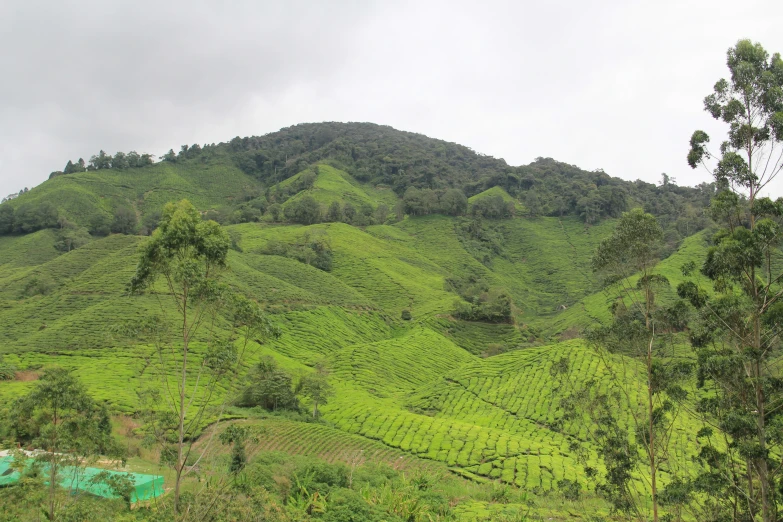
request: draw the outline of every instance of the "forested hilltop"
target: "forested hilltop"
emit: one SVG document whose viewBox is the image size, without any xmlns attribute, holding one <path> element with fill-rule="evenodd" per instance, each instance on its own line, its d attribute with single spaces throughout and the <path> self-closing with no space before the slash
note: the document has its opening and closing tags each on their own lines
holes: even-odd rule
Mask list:
<svg viewBox="0 0 783 522">
<path fill-rule="evenodd" d="M 63 171 L 53 172 L 48 183 L 20 195 L 0 211 L 0 231 L 6 233 L 30 232 L 42 228 L 57 228 L 64 218 L 93 234 L 142 230 L 147 233 L 160 207 L 160 191 L 181 191 L 192 195 L 223 224 L 261 220 L 265 212 L 275 221 L 288 217 L 287 221 L 307 220 L 311 222 L 351 220 L 355 210 L 359 211 L 359 224 L 382 224 L 383 220 L 371 213 L 380 202 L 348 200 L 354 207 L 366 203 L 365 207 L 349 209 L 348 218 L 324 207 L 318 216 L 284 216 L 278 208 L 299 192 L 312 189 L 318 164 L 328 164 L 349 175 L 351 184 L 388 193 L 382 202 L 388 207 L 384 214 L 409 215 L 443 214 L 464 216 L 469 210 L 465 200 L 491 189 L 501 189 L 519 203 L 513 208 L 475 206 L 471 213 L 494 217 L 516 213 L 533 217 L 574 215 L 588 225 L 619 214 L 638 205 L 657 216 L 668 230 L 672 243 L 705 227 L 702 212 L 715 192 L 715 184 L 702 184 L 695 188 L 678 186 L 664 173 L 658 186 L 641 181 L 629 182 L 600 171 L 589 172 L 548 158 L 540 158 L 527 166 L 511 167 L 504 160 L 478 154 L 467 147 L 370 123 L 320 123 L 297 125 L 260 137 L 234 138 L 228 143 L 182 146 L 177 153 L 170 149 L 156 164 L 150 154 L 116 152 L 113 156 L 101 151 L 88 160 L 68 161 Z M 127 224 L 129 209 L 137 214 L 139 224 Z M 189 179 L 176 179 L 182 174 Z"/>
<path fill-rule="evenodd" d="M 709 114 L 730 124 L 729 135 L 716 152 L 704 131 L 693 132 L 687 163 L 713 172 L 715 183 L 683 188 L 663 173 L 660 184 L 626 181 L 543 158 L 518 168 L 458 145 L 369 123 L 301 124 L 264 136 L 171 150 L 159 159 L 137 151 L 70 160 L 47 181 L 0 204 L 0 451 L 0 513 L 12 520 L 171 520 L 370 521 L 493 520 L 775 521 L 783 508 L 781 363 L 783 199 L 764 198 L 759 192 L 783 167 L 768 163 L 783 140 L 783 60 L 746 40 L 727 52 L 731 79 L 719 81 L 704 103 Z"/>
</svg>

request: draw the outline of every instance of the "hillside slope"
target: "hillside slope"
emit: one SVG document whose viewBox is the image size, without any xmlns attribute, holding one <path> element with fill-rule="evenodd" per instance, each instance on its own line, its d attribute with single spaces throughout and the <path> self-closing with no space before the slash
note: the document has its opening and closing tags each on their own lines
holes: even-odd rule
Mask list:
<svg viewBox="0 0 783 522">
<path fill-rule="evenodd" d="M 382 460 L 429 461 L 476 481 L 495 480 L 532 491 L 548 492 L 564 479 L 578 480 L 584 462 L 573 446 L 580 445 L 590 464 L 600 467 L 596 451 L 579 423 L 564 421 L 561 406 L 567 387 L 550 370 L 564 356 L 572 362 L 571 386 L 609 386 L 603 362 L 579 337 L 588 329 L 610 319 L 609 306 L 619 297 L 618 287 L 604 286 L 590 268 L 590 258 L 601 240 L 611 234 L 620 208 L 649 203 L 650 198 L 681 204 L 676 212 L 661 204 L 658 214 L 668 236 L 659 270 L 671 284 L 656 297 L 662 304 L 672 303 L 682 264 L 703 257 L 708 235 L 701 222 L 677 214 L 693 208 L 709 190 L 650 187 L 544 160 L 520 169 L 451 144 L 388 128 L 323 124 L 204 148 L 199 154 L 129 170 L 106 169 L 58 176 L 0 207 L 0 216 L 12 216 L 12 226 L 0 236 L 0 355 L 21 372 L 18 379 L 0 382 L 0 401 L 7 403 L 27 390 L 42 367 L 57 365 L 73 369 L 94 396 L 116 413 L 132 415 L 140 409 L 139 391 L 159 384 L 149 370 L 154 347 L 122 337 L 118 328 L 159 314 L 167 290 L 161 285 L 143 296 L 129 296 L 126 291 L 146 236 L 92 231 L 76 243 L 65 242 L 73 228 L 92 228 L 97 214 L 111 221 L 121 207 L 130 208 L 140 223 L 159 212 L 164 202 L 188 198 L 206 217 L 221 219 L 232 240 L 225 283 L 261 304 L 281 333 L 280 337 L 252 347 L 246 370 L 268 355 L 297 377 L 325 362 L 336 394 L 321 409 L 327 426 L 298 425 L 294 420 L 275 419 L 261 443 L 264 448 L 335 457 L 335 453 L 371 450 Z M 38 230 L 16 228 L 29 209 L 53 208 L 59 222 Z M 697 424 L 686 411 L 673 427 L 679 447 L 694 449 Z M 206 332 L 192 341 L 191 363 L 204 361 Z M 318 215 L 313 224 L 296 223 L 295 209 L 310 205 Z M 660 477 L 664 485 L 683 463 L 673 458 Z M 642 385 L 641 379 L 629 376 L 629 390 Z M 605 208 L 593 196 L 618 201 Z M 326 219 L 329 208 L 338 208 L 343 215 Z M 450 197 L 456 212 L 440 204 Z M 424 200 L 428 211 L 411 210 Z M 352 206 L 361 220 L 346 216 Z M 269 433 L 292 438 L 282 443 Z M 404 194 L 413 187 L 419 200 Z M 231 415 L 252 415 L 235 408 Z M 282 151 L 293 155 L 280 163 Z"/>
</svg>

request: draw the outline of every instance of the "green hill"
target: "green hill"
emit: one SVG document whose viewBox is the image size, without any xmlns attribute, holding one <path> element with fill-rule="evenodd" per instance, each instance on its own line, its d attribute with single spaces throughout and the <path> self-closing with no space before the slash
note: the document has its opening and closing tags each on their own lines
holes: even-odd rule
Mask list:
<svg viewBox="0 0 783 522">
<path fill-rule="evenodd" d="M 586 329 L 607 320 L 618 288 L 604 285 L 590 269 L 590 259 L 600 241 L 611 233 L 621 210 L 640 204 L 655 212 L 668 234 L 660 270 L 672 285 L 659 296 L 660 303 L 672 303 L 682 264 L 700 259 L 706 247 L 705 222 L 685 215 L 700 205 L 709 189 L 664 188 L 629 182 L 544 159 L 520 168 L 453 144 L 369 124 L 321 124 L 292 127 L 265 137 L 237 139 L 141 168 L 96 170 L 59 175 L 0 207 L 0 353 L 18 377 L 0 383 L 0 401 L 7 404 L 32 387 L 41 369 L 55 365 L 74 369 L 92 395 L 127 420 L 140 410 L 138 390 L 159 384 L 149 370 L 152 346 L 120 337 L 116 327 L 156 314 L 167 290 L 161 285 L 143 296 L 129 296 L 125 290 L 147 237 L 95 229 L 96 215 L 113 226 L 127 207 L 136 215 L 135 231 L 148 232 L 164 202 L 187 198 L 207 217 L 220 219 L 233 240 L 225 282 L 235 291 L 261 303 L 282 335 L 252 349 L 246 370 L 268 355 L 293 376 L 308 374 L 316 364 L 326 363 L 336 393 L 322 409 L 320 425 L 232 406 L 230 415 L 267 428 L 256 449 L 317 456 L 329 462 L 349 462 L 347 455 L 366 452 L 389 464 L 401 459 L 406 469 L 450 471 L 477 484 L 505 484 L 542 497 L 557 494 L 560 480 L 582 481 L 583 459 L 573 451 L 573 442 L 583 446 L 590 465 L 601 467 L 594 449 L 579 424 L 564 422 L 560 404 L 565 392 L 549 371 L 562 356 L 570 357 L 577 383 L 607 384 L 603 363 L 580 337 Z M 469 211 L 484 198 L 498 198 L 517 211 L 504 219 Z M 308 225 L 290 221 L 285 210 L 311 199 L 317 203 L 318 219 Z M 687 412 L 674 425 L 681 448 L 694 448 L 697 423 Z M 429 207 L 423 216 L 404 215 L 408 188 L 419 188 Z M 326 218 L 329 207 L 369 209 L 361 221 Z M 461 511 L 495 513 L 492 499 L 460 499 Z M 448 188 L 464 192 L 465 207 L 451 215 L 444 202 Z M 543 212 L 532 218 L 524 201 L 533 190 L 542 203 Z M 194 365 L 205 360 L 205 333 L 191 346 Z M 609 512 L 592 490 L 587 495 L 599 514 Z M 488 307 L 506 303 L 499 316 L 481 316 Z M 91 231 L 76 242 L 64 241 L 81 228 Z M 228 338 L 227 320 L 215 325 Z M 377 214 L 384 204 L 389 214 Z"/>
<path fill-rule="evenodd" d="M 186 197 L 203 210 L 220 207 L 242 198 L 244 194 L 253 194 L 261 188 L 260 183 L 237 168 L 222 154 L 203 162 L 192 161 L 186 165 L 164 162 L 141 168 L 126 170 L 111 169 L 56 176 L 6 204 L 15 209 L 36 208 L 45 203 L 53 204 L 61 217 L 83 226 L 89 226 L 98 215 L 109 220 L 118 206 L 127 206 L 135 210 L 140 217 L 159 211 L 166 202 Z"/>
</svg>

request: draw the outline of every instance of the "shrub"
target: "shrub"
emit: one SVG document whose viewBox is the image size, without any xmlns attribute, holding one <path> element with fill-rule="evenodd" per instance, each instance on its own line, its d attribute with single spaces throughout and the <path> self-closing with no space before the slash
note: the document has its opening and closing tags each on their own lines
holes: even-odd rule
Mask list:
<svg viewBox="0 0 783 522">
<path fill-rule="evenodd" d="M 268 207 L 268 212 L 273 222 L 278 222 L 282 211 L 282 207 L 278 202 L 273 204 Z"/>
<path fill-rule="evenodd" d="M 482 352 L 482 357 L 490 357 L 504 353 L 508 352 L 508 348 L 505 344 L 493 343 L 489 344 L 484 352 Z"/>
<path fill-rule="evenodd" d="M 495 323 L 510 322 L 512 317 L 513 309 L 510 294 L 503 288 L 495 287 L 476 296 L 470 297 L 467 302 L 458 300 L 455 305 L 455 315 L 459 318 L 474 321 L 483 321 Z"/>
<path fill-rule="evenodd" d="M 318 223 L 321 219 L 321 210 L 320 205 L 312 196 L 306 195 L 300 199 L 293 201 L 286 206 L 284 210 L 284 214 L 287 219 L 292 222 L 307 225 Z"/>
<path fill-rule="evenodd" d="M 28 233 L 47 228 L 53 228 L 57 226 L 59 217 L 57 209 L 51 203 L 45 202 L 40 204 L 26 203 L 16 208 L 13 218 L 13 227 L 16 232 Z"/>
<path fill-rule="evenodd" d="M 272 240 L 268 241 L 262 251 L 263 254 L 292 258 L 309 265 L 324 271 L 330 271 L 332 267 L 332 251 L 328 236 L 321 231 L 311 232 L 307 231 L 296 244 L 287 244 L 277 240 Z"/>
<path fill-rule="evenodd" d="M 272 411 L 279 409 L 299 410 L 298 400 L 294 393 L 292 380 L 290 375 L 278 367 L 274 359 L 266 355 L 258 364 L 250 376 L 248 384 L 238 402 L 240 406 L 249 407 L 259 406 Z"/>
<path fill-rule="evenodd" d="M 359 493 L 346 489 L 340 489 L 333 492 L 330 496 L 329 502 L 327 510 L 322 519 L 327 522 L 389 522 L 400 519 L 396 517 L 391 517 L 378 508 L 367 503 Z"/>
<path fill-rule="evenodd" d="M 113 220 L 110 227 L 111 233 L 132 234 L 136 231 L 138 223 L 136 212 L 131 208 L 124 206 L 120 206 L 115 210 Z"/>
<path fill-rule="evenodd" d="M 513 203 L 504 201 L 503 197 L 499 195 L 494 195 L 490 196 L 482 197 L 470 206 L 470 215 L 493 219 L 507 218 L 513 216 L 514 210 Z"/>
<path fill-rule="evenodd" d="M 83 227 L 71 226 L 67 226 L 58 231 L 57 235 L 57 239 L 54 246 L 58 251 L 67 252 L 81 247 L 87 244 L 92 239 L 87 229 Z"/>
<path fill-rule="evenodd" d="M 559 481 L 558 480 L 557 485 L 558 489 L 564 497 L 568 500 L 574 501 L 578 501 L 580 497 L 581 491 L 581 486 L 578 481 L 573 481 L 569 479 L 563 479 Z"/>
<path fill-rule="evenodd" d="M 9 363 L 5 362 L 2 355 L 0 355 L 0 381 L 6 381 L 15 379 L 16 367 Z"/>
<path fill-rule="evenodd" d="M 97 236 L 108 236 L 111 232 L 111 226 L 112 222 L 108 216 L 102 213 L 97 213 L 91 218 L 89 227 L 89 231 L 92 235 Z"/>
<path fill-rule="evenodd" d="M 342 221 L 343 215 L 342 207 L 338 201 L 332 201 L 328 209 L 326 214 L 325 221 L 330 222 L 338 222 Z"/>
<path fill-rule="evenodd" d="M 156 210 L 151 212 L 144 215 L 141 226 L 140 230 L 140 234 L 145 235 L 151 235 L 154 230 L 158 227 L 158 224 L 161 218 L 161 212 L 158 210 Z"/>
<path fill-rule="evenodd" d="M 401 313 L 401 319 L 407 321 L 412 319 L 411 311 L 408 309 L 403 309 Z"/>
<path fill-rule="evenodd" d="M 43 277 L 32 277 L 25 285 L 22 291 L 21 297 L 23 298 L 32 297 L 38 295 L 47 295 L 54 289 L 54 283 L 49 278 Z"/>
</svg>

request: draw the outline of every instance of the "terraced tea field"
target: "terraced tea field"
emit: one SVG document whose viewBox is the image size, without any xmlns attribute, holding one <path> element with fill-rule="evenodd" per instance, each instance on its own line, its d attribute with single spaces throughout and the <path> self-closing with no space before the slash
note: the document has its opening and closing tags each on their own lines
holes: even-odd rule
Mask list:
<svg viewBox="0 0 783 522">
<path fill-rule="evenodd" d="M 420 468 L 445 469 L 436 463 L 425 460 L 375 441 L 362 437 L 348 434 L 340 430 L 320 424 L 313 424 L 275 418 L 260 420 L 240 421 L 239 425 L 246 426 L 254 430 L 258 441 L 249 445 L 249 451 L 277 451 L 290 454 L 317 457 L 330 463 L 340 462 L 350 465 L 360 465 L 366 462 L 384 463 L 397 469 L 416 469 Z"/>
<path fill-rule="evenodd" d="M 395 340 L 347 348 L 332 358 L 336 376 L 344 385 L 335 401 L 323 409 L 327 419 L 342 430 L 376 440 L 414 455 L 443 463 L 468 475 L 496 479 L 525 488 L 552 489 L 561 479 L 580 480 L 584 464 L 601 467 L 596 455 L 590 451 L 591 443 L 584 420 L 563 422 L 559 402 L 569 390 L 594 380 L 603 388 L 607 387 L 606 369 L 598 356 L 580 340 L 517 351 L 485 359 L 447 355 L 456 348 L 448 341 L 424 330 Z M 674 437 L 680 452 L 695 451 L 697 426 L 686 413 L 677 419 Z M 569 380 L 553 377 L 549 368 L 562 357 L 567 357 L 572 365 Z M 569 448 L 574 442 L 591 455 L 586 463 L 581 463 Z M 640 380 L 635 392 L 632 387 L 630 401 L 642 400 Z M 452 362 L 451 367 L 433 365 L 433 360 Z M 619 418 L 630 429 L 632 422 L 628 415 Z M 628 379 L 642 378 L 639 374 L 628 373 Z M 668 468 L 664 468 L 661 479 L 665 482 Z M 415 364 L 409 363 L 409 353 L 414 355 Z"/>
<path fill-rule="evenodd" d="M 385 203 L 389 209 L 393 208 L 397 199 L 393 192 L 387 191 L 373 190 L 369 187 L 363 187 L 348 174 L 326 164 L 317 165 L 318 173 L 311 188 L 300 192 L 286 202 L 286 205 L 300 199 L 306 195 L 311 196 L 326 209 L 333 201 L 342 204 L 349 203 L 358 209 L 363 205 L 368 205 L 374 209 L 381 203 Z M 278 186 L 284 188 L 296 184 L 302 176 L 302 172 L 272 187 L 274 191 Z"/>
<path fill-rule="evenodd" d="M 472 361 L 472 357 L 466 352 L 443 337 L 425 328 L 415 328 L 402 337 L 368 344 L 358 344 L 344 348 L 332 356 L 330 360 L 336 376 L 345 382 L 360 386 L 381 397 L 396 395 L 407 392 L 425 383 L 438 378 L 450 370 Z"/>
<path fill-rule="evenodd" d="M 605 369 L 596 355 L 579 340 L 557 343 L 559 334 L 569 328 L 582 328 L 607 317 L 607 308 L 618 292 L 613 286 L 602 290 L 585 259 L 612 227 L 611 220 L 587 229 L 574 218 L 517 218 L 489 223 L 503 241 L 503 252 L 486 264 L 479 262 L 461 243 L 459 218 L 428 216 L 362 229 L 339 223 L 305 226 L 249 223 L 228 227 L 240 248 L 231 251 L 225 281 L 238 291 L 260 302 L 281 330 L 281 337 L 253 347 L 248 367 L 265 354 L 274 356 L 282 366 L 297 375 L 326 360 L 336 394 L 321 409 L 327 425 L 268 418 L 258 448 L 319 457 L 331 462 L 360 457 L 405 467 L 428 466 L 446 467 L 478 481 L 494 480 L 536 491 L 554 490 L 561 479 L 582 480 L 582 465 L 570 447 L 575 443 L 587 450 L 588 464 L 601 468 L 582 423 L 563 421 L 559 404 L 568 384 L 550 374 L 551 366 L 562 357 L 570 358 L 574 387 L 593 379 L 607 387 Z M 133 273 L 142 237 L 111 235 L 64 255 L 51 248 L 53 232 L 43 231 L 25 236 L 0 238 L 0 340 L 6 361 L 33 375 L 41 366 L 58 365 L 74 368 L 92 394 L 118 412 L 131 414 L 139 408 L 136 391 L 150 383 L 149 361 L 152 348 L 110 335 L 111 326 L 157 314 L 166 290 L 161 284 L 149 295 L 128 297 L 124 288 Z M 455 319 L 451 314 L 459 297 L 446 280 L 455 277 L 477 277 L 508 290 L 519 313 L 507 324 L 474 323 Z M 271 241 L 295 246 L 307 233 L 324 236 L 333 251 L 331 271 L 323 271 L 290 258 L 264 254 Z M 367 198 L 377 205 L 376 195 L 354 193 L 361 188 L 332 168 L 322 168 L 313 190 L 322 197 Z M 660 270 L 676 286 L 680 265 L 703 254 L 704 238 L 699 235 L 687 239 L 680 250 L 661 264 Z M 679 447 L 692 450 L 696 444 L 694 422 L 683 414 L 674 428 Z M 0 382 L 0 400 L 10 400 L 31 386 L 27 381 Z M 203 355 L 203 337 L 193 345 L 193 362 L 197 363 Z M 46 289 L 31 292 L 31 282 L 44 280 Z M 226 400 L 226 390 L 220 390 L 215 401 Z M 411 312 L 411 320 L 400 318 L 404 309 Z M 671 293 L 662 292 L 661 303 L 671 299 Z M 78 187 L 90 177 L 68 183 Z"/>
</svg>

